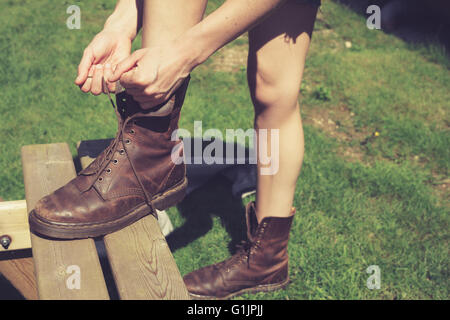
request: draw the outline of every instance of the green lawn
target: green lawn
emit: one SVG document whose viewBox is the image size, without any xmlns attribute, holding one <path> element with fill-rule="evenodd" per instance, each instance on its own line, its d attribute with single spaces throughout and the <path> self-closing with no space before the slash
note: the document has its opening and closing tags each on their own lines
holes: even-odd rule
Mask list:
<svg viewBox="0 0 450 320">
<path fill-rule="evenodd" d="M 246 299 L 448 299 L 449 277 L 448 261 L 449 183 L 449 125 L 450 77 L 448 60 L 437 47 L 412 46 L 380 31 L 366 29 L 364 18 L 334 2 L 325 1 L 318 18 L 300 95 L 305 131 L 306 155 L 295 198 L 298 213 L 294 221 L 290 245 L 290 271 L 292 282 L 285 291 L 240 297 Z M 24 199 L 24 191 L 19 148 L 26 144 L 68 142 L 74 154 L 76 141 L 112 137 L 116 129 L 115 117 L 107 98 L 83 94 L 73 83 L 78 63 L 85 46 L 99 29 L 114 6 L 114 0 L 80 1 L 56 1 L 6 0 L 0 2 L 0 137 L 0 196 L 7 200 Z M 169 210 L 173 225 L 181 228 L 169 239 L 182 274 L 227 257 L 235 242 L 243 236 L 243 205 L 231 197 L 229 187 L 224 181 L 216 180 L 190 196 L 180 206 Z M 195 70 L 186 101 L 180 126 L 192 130 L 194 120 L 203 120 L 203 128 L 251 128 L 253 114 L 246 83 L 245 60 L 247 37 L 243 36 L 216 54 L 204 65 Z M 82 30 L 68 30 L 66 8 L 71 4 L 79 4 L 82 11 Z M 366 268 L 377 264 L 381 271 L 381 290 L 368 290 Z M 209 12 L 221 2 L 210 1 Z M 344 47 L 345 40 L 353 43 L 351 48 Z"/>
</svg>

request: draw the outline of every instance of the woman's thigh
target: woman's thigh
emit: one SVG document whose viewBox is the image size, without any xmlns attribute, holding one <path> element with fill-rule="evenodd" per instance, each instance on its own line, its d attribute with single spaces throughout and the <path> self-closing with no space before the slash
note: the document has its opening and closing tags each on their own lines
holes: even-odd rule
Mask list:
<svg viewBox="0 0 450 320">
<path fill-rule="evenodd" d="M 174 39 L 194 25 L 201 21 L 207 4 L 208 0 L 147 0 L 144 3 L 142 42 L 144 47 L 156 46 Z"/>
</svg>

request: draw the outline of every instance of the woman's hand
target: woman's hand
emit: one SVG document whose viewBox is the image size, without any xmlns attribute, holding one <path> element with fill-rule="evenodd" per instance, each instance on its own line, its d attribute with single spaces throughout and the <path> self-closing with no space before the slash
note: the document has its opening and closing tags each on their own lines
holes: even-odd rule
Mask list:
<svg viewBox="0 0 450 320">
<path fill-rule="evenodd" d="M 90 92 L 95 95 L 102 93 L 107 88 L 103 88 L 103 76 L 107 79 L 111 76 L 114 69 L 119 62 L 127 58 L 130 54 L 132 40 L 128 36 L 112 31 L 103 30 L 95 36 L 91 42 L 86 48 L 78 68 L 78 75 L 75 82 L 83 92 Z M 108 89 L 111 93 L 115 91 L 115 87 L 114 83 L 107 83 Z"/>
<path fill-rule="evenodd" d="M 119 80 L 122 85 L 145 110 L 167 101 L 170 97 L 188 76 L 194 66 L 192 51 L 176 42 L 172 42 L 164 46 L 141 49 L 136 51 L 123 61 L 118 64 L 113 74 L 109 79 L 110 83 Z"/>
</svg>

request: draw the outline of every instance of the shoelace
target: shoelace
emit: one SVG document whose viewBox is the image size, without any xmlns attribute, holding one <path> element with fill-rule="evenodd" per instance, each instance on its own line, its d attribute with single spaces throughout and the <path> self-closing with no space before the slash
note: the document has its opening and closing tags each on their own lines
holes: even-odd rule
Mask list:
<svg viewBox="0 0 450 320">
<path fill-rule="evenodd" d="M 105 169 L 114 154 L 117 150 L 118 145 L 123 132 L 123 128 L 124 124 L 120 118 L 117 112 L 117 108 L 113 100 L 105 79 L 103 77 L 103 87 L 106 88 L 107 94 L 112 106 L 116 113 L 118 118 L 119 123 L 119 127 L 115 138 L 99 157 L 99 159 L 94 163 L 95 167 L 93 168 L 95 176 L 92 183 L 90 187 L 95 183 Z M 121 88 L 119 81 L 116 85 Z"/>
<path fill-rule="evenodd" d="M 251 242 L 247 241 L 241 241 L 241 243 L 237 245 L 237 251 L 234 255 L 227 259 L 214 265 L 216 269 L 219 269 L 226 268 L 227 271 L 229 271 L 236 265 L 240 262 L 244 260 L 249 258 L 250 252 Z"/>
<path fill-rule="evenodd" d="M 105 150 L 100 156 L 101 157 L 98 161 L 96 166 L 94 169 L 95 178 L 89 187 L 90 189 L 94 185 L 107 166 L 108 166 L 112 157 L 117 150 L 120 141 L 124 134 L 124 129 L 130 119 L 123 121 L 123 120 L 118 110 L 116 105 L 113 100 L 105 79 L 103 77 L 103 85 L 107 92 L 108 97 L 116 113 L 117 119 L 118 117 L 119 127 L 116 136 L 110 145 Z M 140 186 L 144 194 L 146 203 L 151 209 L 153 214 L 157 217 L 156 213 L 156 209 L 151 201 L 151 196 L 147 192 L 142 182 L 136 172 L 132 162 L 130 162 L 131 167 Z M 124 89 L 117 80 L 116 85 L 116 92 L 125 90 Z M 124 149 L 125 153 L 126 151 L 125 147 Z"/>
<path fill-rule="evenodd" d="M 226 260 L 216 264 L 216 268 L 220 268 L 225 267 L 229 271 L 233 269 L 237 265 L 243 262 L 243 261 L 247 261 L 247 267 L 250 267 L 251 256 L 256 250 L 260 248 L 260 240 L 263 234 L 264 229 L 259 229 L 257 234 L 254 239 L 250 240 L 244 240 L 240 242 L 237 246 L 237 252 L 233 256 Z"/>
</svg>

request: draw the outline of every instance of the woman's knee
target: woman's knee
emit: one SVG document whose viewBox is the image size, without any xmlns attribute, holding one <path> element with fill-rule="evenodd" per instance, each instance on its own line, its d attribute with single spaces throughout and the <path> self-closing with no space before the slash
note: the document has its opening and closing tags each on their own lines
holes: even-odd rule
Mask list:
<svg viewBox="0 0 450 320">
<path fill-rule="evenodd" d="M 291 112 L 296 109 L 301 80 L 301 72 L 283 72 L 279 70 L 271 70 L 261 65 L 254 70 L 249 69 L 249 75 L 248 73 L 250 93 L 254 104 L 255 110 L 257 115 L 269 109 L 276 109 L 279 113 L 287 112 Z"/>
</svg>

